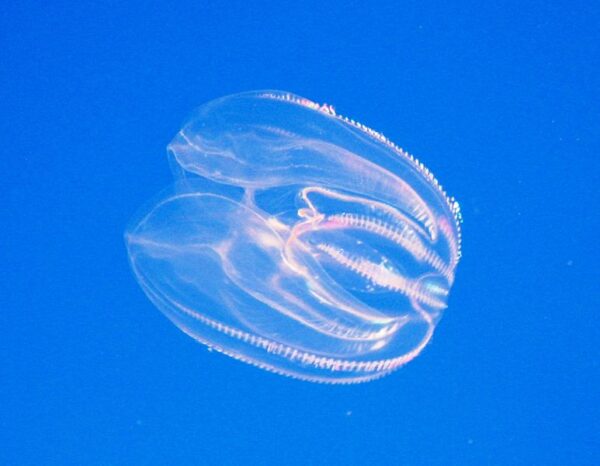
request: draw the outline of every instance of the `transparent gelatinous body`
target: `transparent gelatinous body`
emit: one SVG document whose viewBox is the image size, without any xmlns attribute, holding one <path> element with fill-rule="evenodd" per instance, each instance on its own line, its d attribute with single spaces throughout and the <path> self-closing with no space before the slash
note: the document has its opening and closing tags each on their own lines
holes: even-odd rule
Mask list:
<svg viewBox="0 0 600 466">
<path fill-rule="evenodd" d="M 147 295 L 178 327 L 197 340 L 228 355 L 272 371 L 312 381 L 344 383 L 366 381 L 385 374 L 413 359 L 427 344 L 445 308 L 460 254 L 459 209 L 424 166 L 378 133 L 335 113 L 334 109 L 288 93 L 267 90 L 224 97 L 202 106 L 170 143 L 168 150 L 176 181 L 135 218 L 125 234 L 132 269 Z"/>
</svg>

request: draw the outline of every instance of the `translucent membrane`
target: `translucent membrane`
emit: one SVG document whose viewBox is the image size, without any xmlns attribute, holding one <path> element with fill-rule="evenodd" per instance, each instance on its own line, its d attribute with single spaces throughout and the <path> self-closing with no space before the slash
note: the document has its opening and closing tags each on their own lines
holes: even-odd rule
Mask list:
<svg viewBox="0 0 600 466">
<path fill-rule="evenodd" d="M 428 342 L 446 306 L 460 252 L 459 209 L 424 166 L 375 131 L 335 113 L 334 109 L 285 92 L 267 91 L 228 96 L 203 105 L 170 143 L 168 150 L 176 182 L 139 214 L 126 231 L 127 250 L 136 278 L 153 303 L 188 335 L 216 350 L 271 371 L 311 381 L 345 383 L 365 381 L 384 375 L 416 357 Z"/>
</svg>

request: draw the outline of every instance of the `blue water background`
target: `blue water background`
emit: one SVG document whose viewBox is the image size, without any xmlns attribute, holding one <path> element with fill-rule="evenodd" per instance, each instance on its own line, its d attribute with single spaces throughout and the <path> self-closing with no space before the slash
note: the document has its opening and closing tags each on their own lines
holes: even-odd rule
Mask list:
<svg viewBox="0 0 600 466">
<path fill-rule="evenodd" d="M 457 465 L 508 464 L 600 464 L 599 290 L 600 54 L 600 10 L 597 2 L 560 1 L 500 2 L 259 2 L 239 1 L 139 2 L 25 2 L 4 2 L 0 19 L 0 140 L 2 148 L 0 254 L 0 464 L 169 464 L 366 464 Z M 463 205 L 464 253 L 448 308 L 432 342 L 420 357 L 388 378 L 366 384 L 346 387 L 308 384 L 273 375 L 208 351 L 177 330 L 146 298 L 129 271 L 122 235 L 130 216 L 145 201 L 171 182 L 164 148 L 193 108 L 214 98 L 244 90 L 278 88 L 334 105 L 338 111 L 378 130 L 421 159 Z"/>
</svg>

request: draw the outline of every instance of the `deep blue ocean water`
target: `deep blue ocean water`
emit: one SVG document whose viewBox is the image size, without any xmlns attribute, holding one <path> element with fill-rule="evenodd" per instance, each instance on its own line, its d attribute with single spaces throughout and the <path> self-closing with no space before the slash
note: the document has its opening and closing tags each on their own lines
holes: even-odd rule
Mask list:
<svg viewBox="0 0 600 466">
<path fill-rule="evenodd" d="M 0 464 L 261 464 L 407 464 L 411 465 L 600 464 L 600 395 L 598 310 L 600 302 L 598 223 L 600 168 L 600 8 L 593 2 L 306 2 L 22 2 L 5 3 L 0 16 L 0 140 L 2 144 L 0 282 Z M 282 89 L 335 106 L 337 110 L 381 132 L 425 163 L 463 206 L 463 256 L 448 307 L 432 342 L 416 360 L 384 379 L 354 386 L 317 385 L 273 375 L 207 350 L 176 329 L 145 297 L 129 269 L 123 236 L 128 220 L 143 202 L 171 182 L 165 148 L 191 111 L 202 103 L 224 95 L 254 89 Z"/>
</svg>

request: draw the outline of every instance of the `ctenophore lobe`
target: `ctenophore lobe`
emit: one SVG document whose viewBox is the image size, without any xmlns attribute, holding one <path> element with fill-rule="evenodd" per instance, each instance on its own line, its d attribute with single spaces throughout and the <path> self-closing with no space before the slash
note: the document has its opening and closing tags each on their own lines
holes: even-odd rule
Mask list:
<svg viewBox="0 0 600 466">
<path fill-rule="evenodd" d="M 152 302 L 182 330 L 201 343 L 233 357 L 274 372 L 316 382 L 345 383 L 366 381 L 385 375 L 416 357 L 429 341 L 445 308 L 460 254 L 460 215 L 458 204 L 444 193 L 437 181 L 423 165 L 375 131 L 335 113 L 331 106 L 317 104 L 287 92 L 261 91 L 228 96 L 202 105 L 167 147 L 176 182 L 138 214 L 125 233 L 130 262 L 138 282 Z"/>
</svg>

